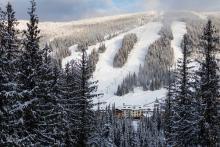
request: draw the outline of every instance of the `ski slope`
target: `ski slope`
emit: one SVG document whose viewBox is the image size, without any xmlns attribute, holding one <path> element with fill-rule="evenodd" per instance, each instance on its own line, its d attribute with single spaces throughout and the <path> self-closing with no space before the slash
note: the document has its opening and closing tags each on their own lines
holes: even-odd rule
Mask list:
<svg viewBox="0 0 220 147">
<path fill-rule="evenodd" d="M 171 25 L 171 29 L 173 34 L 174 39 L 171 42 L 171 46 L 174 50 L 174 65 L 176 64 L 178 59 L 183 57 L 181 46 L 181 43 L 183 39 L 183 36 L 187 33 L 186 24 L 183 22 L 178 21 L 174 21 Z"/>
<path fill-rule="evenodd" d="M 99 81 L 99 85 L 98 92 L 109 96 L 113 96 L 117 89 L 117 86 L 122 83 L 123 79 L 130 73 L 138 72 L 139 66 L 143 64 L 149 45 L 151 44 L 160 37 L 158 33 L 163 25 L 159 22 L 150 22 L 150 23 L 132 30 L 124 34 L 122 34 L 112 39 L 105 42 L 106 47 L 107 47 L 106 51 L 102 54 L 100 56 L 99 61 L 96 66 L 96 70 L 94 73 L 94 80 L 98 80 Z M 113 60 L 116 54 L 120 48 L 124 35 L 128 34 L 129 33 L 134 33 L 138 36 L 138 41 L 129 55 L 126 64 L 121 68 L 114 68 L 113 65 Z"/>
<path fill-rule="evenodd" d="M 159 32 L 163 26 L 161 22 L 150 22 L 147 24 L 136 28 L 125 33 L 120 34 L 112 39 L 103 42 L 106 47 L 106 51 L 100 54 L 98 63 L 97 63 L 95 72 L 93 74 L 93 80 L 99 80 L 97 93 L 102 93 L 105 95 L 94 100 L 94 103 L 101 102 L 105 103 L 102 106 L 103 108 L 108 105 L 115 104 L 116 107 L 120 107 L 124 104 L 129 105 L 143 105 L 154 102 L 158 97 L 158 99 L 163 98 L 166 94 L 166 89 L 162 89 L 154 91 L 143 91 L 142 88 L 135 88 L 134 92 L 131 92 L 123 96 L 116 96 L 114 95 L 117 90 L 118 85 L 120 85 L 125 77 L 130 73 L 138 73 L 139 69 L 139 66 L 144 64 L 144 62 L 149 46 L 155 41 L 160 38 Z M 124 66 L 120 68 L 113 68 L 113 60 L 116 54 L 119 50 L 122 44 L 123 37 L 130 33 L 134 33 L 138 36 L 138 40 L 128 57 L 128 59 Z M 181 44 L 184 34 L 187 33 L 186 28 L 186 23 L 178 21 L 171 22 L 171 27 L 174 38 L 171 42 L 171 47 L 174 49 L 175 61 L 176 62 L 178 58 L 182 58 Z M 81 53 L 77 51 L 77 44 L 69 48 L 71 52 L 71 56 L 64 59 L 62 63 L 63 67 L 72 60 L 76 60 L 80 58 Z M 93 49 L 98 49 L 101 43 L 96 43 L 98 44 L 88 47 L 87 53 L 90 54 Z M 149 107 L 153 107 L 152 103 Z"/>
<path fill-rule="evenodd" d="M 101 108 L 105 109 L 105 107 L 109 105 L 113 105 L 113 104 L 118 108 L 120 108 L 124 105 L 122 104 L 129 105 L 134 105 L 138 106 L 139 105 L 144 106 L 142 105 L 147 105 L 148 108 L 153 108 L 154 106 L 154 101 L 157 99 L 164 99 L 164 98 L 166 95 L 167 91 L 166 89 L 162 89 L 153 91 L 143 91 L 142 88 L 139 87 L 134 89 L 134 92 L 131 92 L 123 96 L 115 96 L 105 95 L 102 99 L 96 100 L 94 100 L 95 103 L 100 102 L 104 102 L 104 105 L 101 106 Z"/>
<path fill-rule="evenodd" d="M 62 68 L 65 68 L 66 64 L 71 62 L 72 60 L 75 61 L 82 59 L 81 58 L 82 53 L 78 51 L 78 45 L 74 45 L 70 47 L 69 50 L 71 53 L 71 55 L 67 57 L 62 60 Z"/>
<path fill-rule="evenodd" d="M 150 22 L 150 23 L 127 32 L 119 35 L 111 39 L 104 42 L 106 46 L 106 51 L 100 55 L 99 60 L 96 66 L 96 69 L 93 75 L 93 80 L 99 80 L 98 87 L 98 93 L 102 93 L 105 95 L 99 99 L 94 99 L 94 103 L 99 102 L 97 101 L 105 102 L 103 109 L 107 105 L 114 104 L 118 107 L 122 106 L 124 103 L 132 105 L 145 104 L 149 103 L 154 102 L 156 98 L 164 97 L 166 90 L 162 89 L 157 91 L 144 91 L 140 88 L 136 88 L 133 93 L 129 93 L 121 97 L 113 95 L 117 90 L 118 85 L 122 83 L 123 79 L 130 73 L 137 73 L 140 65 L 143 65 L 148 48 L 153 42 L 159 39 L 160 35 L 158 34 L 162 27 L 162 23 L 158 22 Z M 119 50 L 122 44 L 123 37 L 130 33 L 134 33 L 138 36 L 138 40 L 133 49 L 130 53 L 127 61 L 122 68 L 113 68 L 113 60 L 116 54 Z M 76 60 L 81 57 L 81 53 L 77 51 L 77 44 L 69 48 L 71 52 L 71 56 L 66 57 L 62 62 L 62 66 L 65 67 L 66 64 L 72 60 Z M 98 44 L 88 47 L 87 54 L 90 54 L 93 49 L 98 49 L 100 42 Z"/>
</svg>

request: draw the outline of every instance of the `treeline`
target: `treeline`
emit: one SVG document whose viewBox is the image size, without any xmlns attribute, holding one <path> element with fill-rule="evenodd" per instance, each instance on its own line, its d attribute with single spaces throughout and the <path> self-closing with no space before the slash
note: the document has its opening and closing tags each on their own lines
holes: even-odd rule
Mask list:
<svg viewBox="0 0 220 147">
<path fill-rule="evenodd" d="M 160 109 L 157 107 L 155 107 L 151 115 L 148 116 L 136 121 L 136 125 L 134 125 L 134 120 L 131 118 L 119 118 L 115 115 L 116 111 L 115 107 L 113 106 L 112 108 L 108 107 L 103 111 L 101 110 L 96 112 L 96 126 L 98 126 L 96 130 L 93 134 L 91 138 L 89 139 L 89 143 L 88 145 L 96 147 L 160 147 L 164 146 L 165 141 L 164 143 L 163 122 L 163 116 Z"/>
<path fill-rule="evenodd" d="M 117 19 L 113 18 L 113 20 L 108 20 L 103 22 L 88 24 L 72 25 L 68 26 L 70 32 L 64 32 L 65 34 L 54 38 L 49 44 L 54 49 L 55 53 L 56 59 L 61 60 L 70 54 L 69 50 L 68 49 L 69 47 L 75 44 L 83 44 L 87 43 L 89 46 L 103 41 L 108 40 L 120 34 L 121 33 L 126 32 L 136 27 L 144 24 L 148 22 L 149 21 L 151 16 L 137 14 L 137 15 L 118 18 Z M 50 38 L 50 34 L 45 34 L 46 37 L 42 38 L 48 41 L 52 38 Z M 81 30 L 80 34 L 79 30 Z"/>
<path fill-rule="evenodd" d="M 67 64 L 65 69 L 61 69 L 57 64 L 55 59 L 52 58 L 50 49 L 47 45 L 45 48 L 40 48 L 40 38 L 38 26 L 38 18 L 36 14 L 36 2 L 32 0 L 28 12 L 30 19 L 27 25 L 27 30 L 21 32 L 23 37 L 18 37 L 18 30 L 16 30 L 17 21 L 15 17 L 15 13 L 10 3 L 7 4 L 5 10 L 0 9 L 0 146 L 4 147 L 8 146 L 72 146 L 83 147 L 87 146 L 88 141 L 92 133 L 95 129 L 95 112 L 92 110 L 93 106 L 92 98 L 100 95 L 95 93 L 97 88 L 96 83 L 90 80 L 91 74 L 90 68 L 86 54 L 86 46 L 79 47 L 82 51 L 82 56 L 81 60 Z"/>
<path fill-rule="evenodd" d="M 198 69 L 194 67 L 192 62 L 190 56 L 192 50 L 191 45 L 192 44 L 191 39 L 185 34 L 182 47 L 183 51 L 183 58 L 179 60 L 177 70 L 175 71 L 174 78 L 169 78 L 168 94 L 166 99 L 165 122 L 165 130 L 166 146 L 200 146 L 204 147 L 208 146 L 212 147 L 217 146 L 217 142 L 219 127 L 219 119 L 217 109 L 217 101 L 219 98 L 219 74 L 218 76 L 219 69 L 217 65 L 216 54 L 218 53 L 218 49 L 219 39 L 218 32 L 213 24 L 211 20 L 209 20 L 202 32 L 201 36 L 198 41 L 200 41 L 198 50 L 202 56 L 201 60 L 197 60 L 197 64 L 200 65 Z"/>
<path fill-rule="evenodd" d="M 129 72 L 129 75 L 124 79 L 123 80 L 122 84 L 118 86 L 117 91 L 115 94 L 118 96 L 124 96 L 122 95 L 126 94 L 130 92 L 133 92 L 134 91 L 134 87 L 138 86 L 138 81 L 137 77 L 135 73 L 131 74 Z"/>
<path fill-rule="evenodd" d="M 99 55 L 100 53 L 104 53 L 106 51 L 106 47 L 104 43 L 101 43 L 98 48 L 98 50 L 95 48 L 94 48 L 89 56 L 89 62 L 92 68 L 92 72 L 94 72 L 96 68 L 96 64 L 98 63 L 99 59 Z"/>
<path fill-rule="evenodd" d="M 171 43 L 172 37 L 173 39 L 172 33 L 169 27 L 163 27 L 160 32 L 161 37 L 159 39 L 149 46 L 147 54 L 145 58 L 144 65 L 139 67 L 139 71 L 137 75 L 134 72 L 134 76 L 128 75 L 123 81 L 121 85 L 119 85 L 116 94 L 120 96 L 128 93 L 132 91 L 133 91 L 134 87 L 138 86 L 143 87 L 143 90 L 157 90 L 167 85 L 168 83 L 168 68 L 173 64 L 174 56 L 173 50 L 171 47 Z"/>
<path fill-rule="evenodd" d="M 137 38 L 136 34 L 130 33 L 132 34 L 129 34 L 125 35 L 122 41 L 122 46 L 119 50 L 117 54 L 115 56 L 113 62 L 113 67 L 121 67 L 127 62 L 128 56 L 131 51 L 134 47 L 135 43 L 136 43 L 138 38 Z"/>
</svg>

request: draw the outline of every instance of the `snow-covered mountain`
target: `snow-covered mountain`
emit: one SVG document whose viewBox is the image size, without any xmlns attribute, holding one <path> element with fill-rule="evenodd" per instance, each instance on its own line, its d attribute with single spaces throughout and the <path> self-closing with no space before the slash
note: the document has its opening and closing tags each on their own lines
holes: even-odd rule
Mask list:
<svg viewBox="0 0 220 147">
<path fill-rule="evenodd" d="M 166 94 L 165 86 L 167 81 L 166 76 L 168 67 L 171 66 L 175 67 L 178 58 L 182 57 L 181 48 L 181 44 L 184 34 L 188 34 L 190 39 L 194 40 L 193 45 L 193 50 L 198 44 L 198 39 L 197 39 L 202 27 L 209 17 L 215 22 L 217 28 L 220 28 L 220 23 L 219 12 L 179 12 L 155 12 L 151 12 L 141 13 L 107 17 L 90 19 L 70 22 L 62 22 L 58 23 L 54 22 L 43 22 L 39 24 L 42 34 L 42 44 L 49 43 L 54 50 L 55 57 L 62 61 L 62 66 L 71 61 L 79 59 L 81 54 L 78 48 L 78 44 L 87 42 L 89 45 L 87 52 L 89 56 L 93 52 L 95 52 L 98 59 L 95 63 L 96 67 L 93 74 L 93 80 L 98 80 L 98 93 L 102 93 L 105 95 L 93 101 L 98 102 L 104 102 L 104 106 L 115 103 L 118 106 L 122 106 L 124 103 L 130 105 L 144 105 L 152 102 L 156 99 L 164 98 Z M 125 36 L 131 34 L 135 34 L 137 38 L 133 46 L 130 43 L 123 45 L 126 41 Z M 121 67 L 115 67 L 114 64 L 116 55 L 120 57 L 118 62 L 123 62 Z M 26 21 L 21 21 L 19 27 L 20 29 L 24 29 Z M 101 53 L 99 49 L 104 43 L 105 49 Z M 196 55 L 196 50 L 192 56 L 192 60 Z M 133 40 L 128 40 L 129 42 Z"/>
</svg>

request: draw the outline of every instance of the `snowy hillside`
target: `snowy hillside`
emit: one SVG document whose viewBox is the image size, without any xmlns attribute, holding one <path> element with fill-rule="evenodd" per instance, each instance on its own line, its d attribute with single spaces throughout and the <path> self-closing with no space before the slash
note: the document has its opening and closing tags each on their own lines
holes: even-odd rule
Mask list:
<svg viewBox="0 0 220 147">
<path fill-rule="evenodd" d="M 85 19 L 77 21 L 63 22 L 40 22 L 39 25 L 40 30 L 41 28 L 41 33 L 42 37 L 48 41 L 52 41 L 56 38 L 65 37 L 63 36 L 81 35 L 87 32 L 88 30 L 86 29 L 98 29 L 95 31 L 100 31 L 99 28 L 93 27 L 96 26 L 100 27 L 106 26 L 104 25 L 109 26 L 110 30 L 114 30 L 113 26 L 114 27 L 120 27 L 121 23 L 121 21 L 124 21 L 124 27 L 126 27 L 126 22 L 132 24 L 134 20 L 137 26 L 138 24 L 139 23 L 144 23 L 145 19 L 151 18 L 158 14 L 152 10 L 151 12 L 145 13 L 123 14 L 125 15 L 110 16 L 94 18 L 89 19 Z M 23 20 L 20 20 L 19 23 L 18 27 L 21 31 L 22 30 L 26 29 L 26 25 L 27 21 Z"/>
<path fill-rule="evenodd" d="M 187 25 L 183 22 L 174 21 L 171 25 L 171 27 L 174 39 L 171 42 L 171 46 L 174 50 L 174 58 L 176 62 L 179 58 L 182 58 L 182 55 L 181 42 L 183 38 L 183 35 L 187 33 L 186 26 Z"/>
<path fill-rule="evenodd" d="M 110 40 L 105 42 L 107 48 L 105 52 L 106 53 L 101 54 L 101 56 L 98 63 L 97 64 L 96 70 L 94 73 L 94 78 L 95 80 L 99 80 L 99 91 L 97 92 L 104 93 L 107 95 L 112 95 L 116 92 L 117 86 L 114 86 L 120 84 L 125 76 L 129 74 L 130 73 L 137 72 L 139 67 L 139 65 L 143 64 L 146 53 L 149 45 L 159 38 L 158 32 L 159 32 L 162 26 L 162 24 L 158 22 L 151 22 L 153 23 L 148 23 L 148 24 L 130 31 L 126 33 L 134 33 L 138 36 L 138 41 L 134 48 L 130 54 L 127 63 L 121 68 L 114 68 L 113 65 L 113 59 L 119 48 L 120 48 L 123 37 L 126 34 L 122 34 Z"/>
<path fill-rule="evenodd" d="M 146 63 L 150 63 L 152 59 L 147 60 L 148 49 L 152 44 L 157 45 L 163 49 L 163 46 L 157 44 L 157 43 L 167 39 L 171 42 L 169 46 L 173 51 L 173 66 L 177 64 L 177 59 L 182 57 L 181 43 L 183 39 L 183 35 L 187 33 L 194 39 L 199 32 L 199 28 L 203 25 L 201 24 L 210 17 L 215 17 L 219 14 L 217 13 L 179 12 L 178 13 L 172 12 L 166 13 L 153 12 L 141 13 L 97 18 L 78 21 L 54 23 L 52 22 L 46 22 L 40 23 L 39 27 L 41 28 L 42 35 L 55 49 L 56 54 L 62 54 L 60 59 L 62 59 L 62 67 L 72 60 L 78 60 L 82 54 L 78 49 L 78 44 L 82 43 L 81 40 L 89 42 L 89 46 L 87 52 L 89 56 L 94 48 L 98 53 L 98 49 L 101 44 L 105 45 L 106 49 L 103 53 L 99 53 L 99 56 L 93 76 L 93 80 L 98 80 L 98 93 L 102 93 L 105 95 L 100 98 L 94 100 L 94 102 L 104 102 L 103 107 L 110 104 L 116 104 L 116 106 L 120 106 L 124 103 L 132 105 L 142 105 L 153 102 L 157 98 L 163 98 L 166 94 L 164 87 L 156 88 L 156 90 L 145 90 L 139 85 L 134 88 L 134 90 L 121 96 L 116 96 L 117 89 L 127 76 L 134 73 L 138 76 L 140 65 L 144 68 Z M 137 35 L 137 41 L 132 49 L 128 54 L 127 60 L 123 66 L 117 68 L 113 66 L 114 58 L 121 48 L 123 39 L 125 35 L 132 34 L 130 33 Z M 21 21 L 19 28 L 24 30 L 26 21 Z M 216 22 L 220 21 L 216 18 Z M 150 79 L 152 82 L 154 79 Z M 166 34 L 167 32 L 170 36 Z"/>
<path fill-rule="evenodd" d="M 106 105 L 113 104 L 115 103 L 116 106 L 121 106 L 123 103 L 132 105 L 143 105 L 152 102 L 157 98 L 163 98 L 166 94 L 166 90 L 164 89 L 153 91 L 143 91 L 141 87 L 137 87 L 134 91 L 127 94 L 123 96 L 115 96 L 117 89 L 118 85 L 120 85 L 125 77 L 130 73 L 134 73 L 138 74 L 139 66 L 144 64 L 144 61 L 150 45 L 160 38 L 160 34 L 159 33 L 162 28 L 164 24 L 160 21 L 153 21 L 144 25 L 131 30 L 121 34 L 109 40 L 105 40 L 105 41 L 89 47 L 87 51 L 89 55 L 93 49 L 97 49 L 100 45 L 104 43 L 106 47 L 105 53 L 100 53 L 99 60 L 96 65 L 96 69 L 93 74 L 93 80 L 99 80 L 98 87 L 98 93 L 103 93 L 104 96 L 93 101 L 98 102 L 104 102 L 105 104 L 103 107 Z M 120 68 L 113 67 L 113 60 L 116 54 L 121 46 L 123 37 L 127 34 L 131 34 L 129 33 L 133 33 L 137 35 L 138 40 L 133 49 L 129 54 L 128 59 L 124 66 Z M 174 50 L 175 62 L 182 55 L 180 46 L 184 34 L 187 33 L 186 26 L 185 22 L 176 21 L 171 22 L 171 30 L 173 35 L 173 39 L 171 42 L 171 46 Z M 64 67 L 66 63 L 70 62 L 71 60 L 75 60 L 80 58 L 81 53 L 77 49 L 77 45 L 73 45 L 75 46 L 70 47 L 71 55 L 63 59 L 62 67 Z"/>
</svg>

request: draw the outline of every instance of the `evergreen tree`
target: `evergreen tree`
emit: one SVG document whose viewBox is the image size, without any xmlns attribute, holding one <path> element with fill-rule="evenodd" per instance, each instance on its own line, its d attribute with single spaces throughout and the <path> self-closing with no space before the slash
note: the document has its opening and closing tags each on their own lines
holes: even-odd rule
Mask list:
<svg viewBox="0 0 220 147">
<path fill-rule="evenodd" d="M 68 146 L 72 146 L 76 145 L 77 142 L 79 137 L 80 131 L 81 118 L 80 115 L 80 91 L 81 93 L 80 87 L 81 81 L 80 77 L 78 64 L 76 64 L 73 62 L 67 64 L 65 69 L 61 76 L 60 81 L 60 88 L 59 86 L 61 96 L 60 103 L 64 112 L 63 117 L 65 124 L 64 129 L 65 127 L 65 144 Z"/>
<path fill-rule="evenodd" d="M 39 45 L 39 38 L 40 40 L 39 34 L 40 32 L 37 25 L 38 23 L 38 18 L 35 13 L 36 8 L 36 4 L 35 1 L 31 1 L 31 7 L 28 12 L 30 16 L 30 22 L 27 24 L 28 30 L 24 32 L 25 38 L 23 41 L 23 45 L 24 47 L 21 58 L 21 67 L 19 77 L 19 84 L 21 85 L 18 90 L 21 90 L 22 96 L 20 104 L 16 107 L 21 110 L 20 111 L 20 117 L 23 121 L 22 122 L 21 127 L 17 128 L 19 129 L 20 142 L 17 142 L 21 145 L 26 146 L 24 145 L 36 144 L 37 141 L 35 137 L 37 133 L 35 130 L 37 129 L 37 121 L 36 110 L 35 108 L 36 104 L 39 100 L 39 98 L 36 93 L 37 89 L 39 88 L 37 84 L 37 79 L 38 75 L 39 67 L 42 63 L 42 58 L 39 53 L 40 52 Z"/>
<path fill-rule="evenodd" d="M 59 80 L 60 74 L 59 70 L 56 65 L 54 65 L 53 61 L 49 54 L 50 50 L 46 47 L 42 51 L 41 55 L 43 59 L 43 61 L 39 68 L 38 75 L 37 83 L 36 83 L 39 88 L 37 89 L 36 93 L 38 96 L 38 102 L 36 105 L 35 109 L 37 116 L 37 132 L 36 136 L 39 142 L 38 144 L 46 146 L 55 145 L 63 146 L 64 142 L 64 132 L 63 127 L 64 129 L 65 124 L 63 120 L 63 110 L 61 105 L 60 104 L 60 100 L 62 97 L 60 96 L 59 89 L 60 85 Z"/>
<path fill-rule="evenodd" d="M 190 52 L 188 38 L 185 34 L 183 41 L 183 59 L 179 60 L 177 72 L 176 76 L 176 94 L 173 105 L 172 131 L 173 145 L 187 146 L 191 146 L 194 145 L 197 139 L 197 124 L 198 118 L 197 112 L 195 106 L 195 99 L 193 96 L 193 92 L 192 90 L 193 86 L 191 81 L 192 77 L 190 62 L 191 62 L 189 58 Z"/>
<path fill-rule="evenodd" d="M 31 7 L 28 12 L 30 19 L 29 23 L 27 23 L 27 31 L 24 32 L 23 46 L 22 55 L 20 61 L 21 66 L 19 74 L 19 89 L 22 96 L 16 106 L 16 109 L 19 110 L 18 116 L 21 121 L 22 119 L 20 126 L 16 129 L 18 129 L 18 135 L 20 138 L 18 144 L 24 146 L 32 144 L 33 145 L 46 145 L 55 144 L 59 143 L 58 134 L 57 132 L 61 132 L 58 128 L 57 123 L 60 117 L 58 112 L 57 97 L 53 93 L 54 88 L 57 87 L 57 79 L 53 72 L 52 61 L 49 57 L 47 48 L 43 50 L 39 48 L 40 31 L 38 28 L 38 18 L 36 14 L 36 2 L 33 0 L 31 2 Z"/>
<path fill-rule="evenodd" d="M 198 96 L 201 101 L 201 109 L 200 131 L 199 135 L 200 145 L 205 146 L 214 146 L 216 145 L 217 133 L 218 126 L 217 111 L 217 99 L 219 96 L 219 77 L 217 73 L 219 69 L 218 70 L 217 62 L 215 56 L 218 50 L 217 47 L 218 42 L 219 44 L 219 36 L 216 34 L 218 33 L 211 20 L 209 20 L 205 27 L 203 31 L 203 34 L 201 38 L 201 51 L 203 55 L 204 59 L 200 63 L 201 66 L 198 72 L 198 76 L 200 80 L 199 83 L 199 87 Z"/>
<path fill-rule="evenodd" d="M 4 89 L 3 84 L 6 83 L 5 77 L 4 66 L 3 67 L 5 53 L 5 49 L 3 47 L 3 39 L 5 32 L 5 22 L 4 18 L 5 16 L 3 12 L 0 7 L 0 44 L 1 42 L 0 47 L 0 98 L 0 121 L 1 119 L 0 126 L 0 145 L 4 145 L 7 139 L 6 131 L 7 127 L 7 120 L 6 122 L 7 111 L 5 107 L 7 106 L 7 104 L 6 100 L 3 96 L 3 91 Z"/>
<path fill-rule="evenodd" d="M 6 7 L 6 11 L 4 11 L 0 10 L 0 43 L 1 43 L 0 47 L 1 51 L 0 56 L 0 65 L 1 63 L 0 70 L 0 96 L 1 98 L 0 103 L 0 107 L 1 129 L 1 136 L 0 134 L 1 139 L 0 144 L 5 145 L 12 145 L 14 140 L 10 139 L 13 136 L 14 139 L 16 139 L 16 133 L 13 129 L 16 125 L 17 120 L 16 120 L 15 116 L 16 114 L 13 110 L 13 105 L 15 105 L 16 104 L 19 97 L 17 80 L 18 68 L 19 45 L 19 41 L 17 37 L 18 33 L 18 30 L 16 29 L 17 21 L 15 17 L 15 13 L 10 3 L 7 3 Z"/>
<path fill-rule="evenodd" d="M 94 129 L 94 121 L 95 116 L 94 115 L 94 111 L 92 110 L 93 106 L 93 98 L 94 98 L 100 95 L 98 94 L 96 94 L 97 87 L 96 85 L 97 81 L 94 82 L 90 81 L 91 75 L 92 77 L 91 68 L 88 62 L 89 61 L 86 52 L 86 47 L 82 46 L 80 49 L 82 50 L 82 58 L 79 64 L 80 71 L 79 69 L 79 71 L 81 76 L 80 81 L 81 79 L 80 88 L 80 98 L 79 102 L 80 118 L 80 127 L 79 125 L 80 131 L 79 140 L 77 146 L 82 147 L 86 147 L 87 141 L 91 134 Z"/>
<path fill-rule="evenodd" d="M 113 115 L 113 110 L 110 109 L 110 107 L 107 107 L 105 111 L 99 110 L 96 111 L 95 129 L 92 134 L 90 138 L 89 139 L 88 145 L 95 145 L 101 147 L 116 147 L 114 143 L 113 127 L 114 127 L 113 123 L 114 123 L 113 119 L 111 118 Z"/>
<path fill-rule="evenodd" d="M 165 134 L 166 144 L 167 146 L 171 145 L 171 144 L 172 138 L 171 140 L 172 134 L 172 117 L 173 113 L 172 112 L 173 106 L 173 102 L 175 95 L 175 80 L 172 81 L 171 72 L 169 69 L 169 81 L 168 79 L 169 83 L 167 89 L 168 90 L 165 102 L 165 106 L 164 121 L 164 136 Z"/>
</svg>

